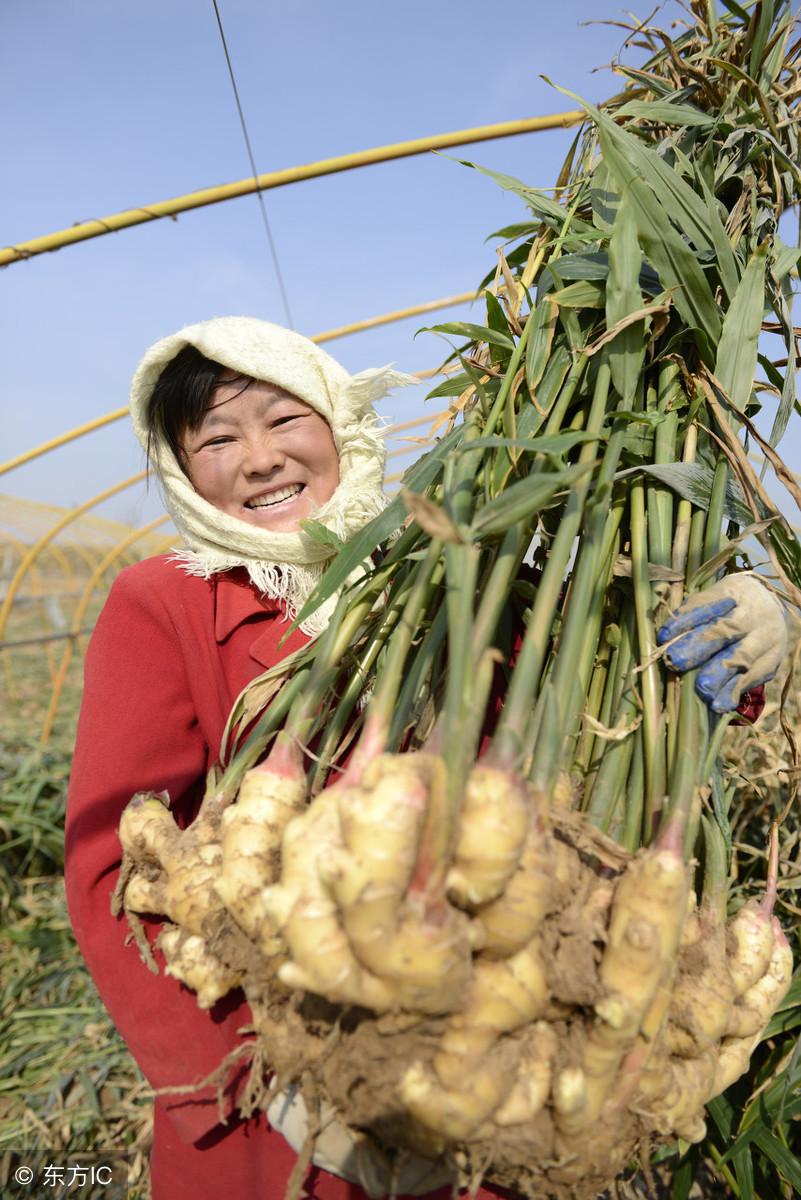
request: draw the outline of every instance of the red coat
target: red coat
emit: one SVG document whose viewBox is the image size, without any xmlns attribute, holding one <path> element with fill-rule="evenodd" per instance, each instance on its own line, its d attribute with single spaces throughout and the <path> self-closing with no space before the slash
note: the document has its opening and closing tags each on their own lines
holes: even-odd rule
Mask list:
<svg viewBox="0 0 801 1200">
<path fill-rule="evenodd" d="M 121 812 L 136 790 L 168 790 L 178 823 L 184 827 L 196 813 L 207 769 L 216 759 L 223 729 L 235 696 L 254 676 L 306 641 L 297 630 L 279 652 L 278 642 L 288 628 L 277 602 L 259 598 L 241 570 L 204 580 L 189 576 L 163 555 L 128 568 L 116 580 L 93 634 L 86 659 L 85 686 L 68 799 L 65 872 L 68 903 L 76 938 L 101 996 L 116 1026 L 153 1087 L 192 1084 L 210 1074 L 239 1040 L 237 1029 L 250 1021 L 250 1010 L 239 992 L 221 1000 L 210 1013 L 199 1010 L 192 992 L 167 975 L 148 972 L 133 942 L 126 945 L 127 923 L 110 915 L 110 899 L 121 863 L 117 830 Z M 185 1096 L 157 1098 L 151 1168 L 154 1200 L 282 1200 L 296 1156 L 280 1135 L 271 1130 L 263 1116 L 221 1126 L 213 1089 Z M 325 1200 L 363 1200 L 365 1193 L 358 1187 L 312 1167 L 306 1181 L 306 1194 Z M 448 1200 L 449 1188 L 434 1194 Z"/>
</svg>

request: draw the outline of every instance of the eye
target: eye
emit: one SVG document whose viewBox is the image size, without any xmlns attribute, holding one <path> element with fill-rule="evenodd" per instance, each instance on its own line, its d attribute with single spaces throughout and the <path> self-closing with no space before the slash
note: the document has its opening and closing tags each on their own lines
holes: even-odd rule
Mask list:
<svg viewBox="0 0 801 1200">
<path fill-rule="evenodd" d="M 306 414 L 297 413 L 293 414 L 290 414 L 276 418 L 272 423 L 272 427 L 278 427 L 299 419 Z"/>
<path fill-rule="evenodd" d="M 233 439 L 229 436 L 219 436 L 204 442 L 199 449 L 204 449 L 210 447 L 225 445 L 233 441 Z"/>
</svg>

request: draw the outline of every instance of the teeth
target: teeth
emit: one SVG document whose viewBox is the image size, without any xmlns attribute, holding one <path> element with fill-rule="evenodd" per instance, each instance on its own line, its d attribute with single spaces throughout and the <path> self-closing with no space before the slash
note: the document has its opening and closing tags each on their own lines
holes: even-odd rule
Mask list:
<svg viewBox="0 0 801 1200">
<path fill-rule="evenodd" d="M 252 509 L 272 506 L 280 503 L 298 494 L 302 489 L 302 485 L 292 485 L 272 493 L 268 496 L 258 498 L 246 503 L 246 507 L 252 508 Z"/>
</svg>

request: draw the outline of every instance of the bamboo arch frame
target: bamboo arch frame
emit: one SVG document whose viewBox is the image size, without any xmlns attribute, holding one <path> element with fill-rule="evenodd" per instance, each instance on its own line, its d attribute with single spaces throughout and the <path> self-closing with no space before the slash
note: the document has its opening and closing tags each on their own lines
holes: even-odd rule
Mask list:
<svg viewBox="0 0 801 1200">
<path fill-rule="evenodd" d="M 585 113 L 573 110 L 539 117 L 527 118 L 441 134 L 378 147 L 267 173 L 219 186 L 206 188 L 174 198 L 121 212 L 102 218 L 77 223 L 63 230 L 34 238 L 0 250 L 0 268 L 39 254 L 57 250 L 68 245 L 166 217 L 176 218 L 176 214 L 245 195 L 365 166 L 466 144 L 555 128 L 564 128 L 584 121 Z"/>
<path fill-rule="evenodd" d="M 30 566 L 35 563 L 40 554 L 62 530 L 92 508 L 138 482 L 142 481 L 147 475 L 147 471 L 140 471 L 127 479 L 102 491 L 66 513 L 44 534 L 33 544 L 24 556 L 9 584 L 8 590 L 0 607 L 0 642 L 3 639 L 8 619 L 17 591 Z"/>
<path fill-rule="evenodd" d="M 311 336 L 309 340 L 321 344 L 352 334 L 417 315 L 469 302 L 478 298 L 480 293 L 470 291 L 404 308 L 331 329 Z M 122 406 L 44 442 L 0 464 L 0 475 L 7 473 L 51 451 L 126 417 L 128 413 L 128 406 Z M 436 372 L 418 372 L 420 379 L 428 377 Z"/>
</svg>

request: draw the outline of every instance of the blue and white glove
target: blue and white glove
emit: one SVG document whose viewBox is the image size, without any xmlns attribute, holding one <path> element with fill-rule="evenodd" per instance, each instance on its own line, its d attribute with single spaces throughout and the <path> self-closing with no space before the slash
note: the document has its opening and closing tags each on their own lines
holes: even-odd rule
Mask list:
<svg viewBox="0 0 801 1200">
<path fill-rule="evenodd" d="M 350 1182 L 357 1184 L 371 1197 L 386 1197 L 392 1195 L 424 1195 L 445 1186 L 453 1187 L 454 1174 L 441 1164 L 409 1153 L 400 1158 L 394 1169 L 377 1146 L 369 1138 L 341 1123 L 332 1107 L 323 1103 L 321 1110 L 322 1128 L 315 1142 L 312 1161 L 317 1166 Z M 293 1085 L 278 1093 L 267 1108 L 267 1117 L 272 1128 L 279 1132 L 296 1153 L 300 1153 L 308 1135 L 308 1113 L 302 1096 L 297 1086 Z"/>
<path fill-rule="evenodd" d="M 701 667 L 696 680 L 696 690 L 715 713 L 736 710 L 743 693 L 775 675 L 787 651 L 787 630 L 783 606 L 773 592 L 754 575 L 742 573 L 728 576 L 703 591 L 688 598 L 656 633 L 659 645 L 672 642 L 664 657 L 668 665 L 679 672 Z"/>
</svg>

